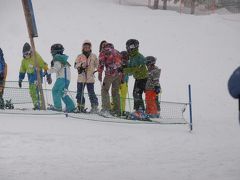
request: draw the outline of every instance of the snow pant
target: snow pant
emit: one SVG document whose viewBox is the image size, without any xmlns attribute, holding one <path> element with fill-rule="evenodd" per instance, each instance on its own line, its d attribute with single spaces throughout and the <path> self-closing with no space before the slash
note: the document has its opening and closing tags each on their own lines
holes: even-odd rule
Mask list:
<svg viewBox="0 0 240 180">
<path fill-rule="evenodd" d="M 41 105 L 41 100 L 39 91 L 36 84 L 29 84 L 29 91 L 34 107 L 35 108 L 36 108 L 40 109 Z"/>
<path fill-rule="evenodd" d="M 66 111 L 68 112 L 72 112 L 75 108 L 75 106 L 73 100 L 67 94 L 66 90 L 68 90 L 68 87 L 70 83 L 69 79 L 68 81 L 67 79 L 65 83 L 65 78 L 58 78 L 56 81 L 52 90 L 52 94 L 53 98 L 54 106 L 57 110 L 62 110 L 62 105 L 61 98 L 62 100 L 66 106 Z"/>
<path fill-rule="evenodd" d="M 121 110 L 122 112 L 125 111 L 126 105 L 126 101 L 128 90 L 128 84 L 126 83 L 122 83 L 120 86 L 119 93 L 120 91 L 120 100 Z"/>
<path fill-rule="evenodd" d="M 142 96 L 142 95 L 145 90 L 145 86 L 146 86 L 147 79 L 136 79 L 135 82 L 133 90 L 134 106 L 134 108 L 137 112 L 140 109 L 145 110 L 144 102 Z"/>
<path fill-rule="evenodd" d="M 146 99 L 146 113 L 151 115 L 155 115 L 159 114 L 158 107 L 156 99 L 156 95 L 157 95 L 155 91 L 153 90 L 146 90 L 145 92 L 146 96 L 145 101 Z"/>
<path fill-rule="evenodd" d="M 156 99 L 157 109 L 159 113 L 161 109 L 160 107 L 159 94 L 156 94 Z"/>
<path fill-rule="evenodd" d="M 4 88 L 4 79 L 0 79 L 0 109 L 4 109 L 4 105 L 5 107 L 4 102 L 3 96 Z"/>
<path fill-rule="evenodd" d="M 87 86 L 87 89 L 89 98 L 91 105 L 92 108 L 98 107 L 98 99 L 95 93 L 94 88 L 94 83 L 86 83 L 78 82 L 77 85 L 77 93 L 76 97 L 78 105 L 79 105 L 84 108 L 85 107 L 85 103 L 84 90 L 85 86 Z"/>
<path fill-rule="evenodd" d="M 105 76 L 103 81 L 102 90 L 101 88 L 102 102 L 102 109 L 105 110 L 110 111 L 111 109 L 110 101 L 109 92 L 110 87 L 112 86 L 112 93 L 113 107 L 113 111 L 117 112 L 115 113 L 120 113 L 120 99 L 119 92 L 120 82 L 120 78 L 117 74 L 116 76 Z"/>
</svg>

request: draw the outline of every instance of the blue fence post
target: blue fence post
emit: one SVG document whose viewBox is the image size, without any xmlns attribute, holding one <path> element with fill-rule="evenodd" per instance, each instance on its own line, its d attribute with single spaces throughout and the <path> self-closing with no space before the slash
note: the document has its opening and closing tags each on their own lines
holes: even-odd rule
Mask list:
<svg viewBox="0 0 240 180">
<path fill-rule="evenodd" d="M 190 127 L 190 131 L 194 130 L 193 129 L 192 115 L 192 103 L 191 90 L 191 86 L 189 83 L 188 87 L 189 97 L 189 106 L 190 120 L 190 125 L 189 123 Z"/>
</svg>

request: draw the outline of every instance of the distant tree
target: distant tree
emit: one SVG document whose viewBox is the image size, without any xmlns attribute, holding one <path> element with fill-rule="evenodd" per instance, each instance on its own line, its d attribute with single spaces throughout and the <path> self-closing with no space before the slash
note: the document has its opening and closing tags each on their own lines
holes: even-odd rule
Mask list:
<svg viewBox="0 0 240 180">
<path fill-rule="evenodd" d="M 158 9 L 159 5 L 159 0 L 154 0 L 153 10 L 154 9 Z"/>
<path fill-rule="evenodd" d="M 195 14 L 196 0 L 191 0 L 191 14 Z"/>
<path fill-rule="evenodd" d="M 169 0 L 163 0 L 163 9 L 166 10 L 167 8 L 167 1 Z"/>
</svg>

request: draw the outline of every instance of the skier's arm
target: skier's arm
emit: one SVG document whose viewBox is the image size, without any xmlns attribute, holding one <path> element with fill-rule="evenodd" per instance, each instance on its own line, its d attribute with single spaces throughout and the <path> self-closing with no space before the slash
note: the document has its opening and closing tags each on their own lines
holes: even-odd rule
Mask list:
<svg viewBox="0 0 240 180">
<path fill-rule="evenodd" d="M 38 61 L 39 64 L 39 68 L 44 70 L 46 72 L 48 69 L 48 65 L 43 59 L 40 55 L 40 53 L 39 55 L 36 51 L 36 57 Z"/>
<path fill-rule="evenodd" d="M 161 70 L 159 69 L 157 69 L 153 71 L 152 75 L 153 85 L 156 86 L 160 86 L 160 81 L 159 83 L 160 75 Z"/>
<path fill-rule="evenodd" d="M 104 69 L 104 66 L 105 62 L 104 64 L 105 60 L 105 57 L 103 53 L 100 53 L 99 58 L 98 72 L 101 73 L 102 73 Z"/>
<path fill-rule="evenodd" d="M 94 69 L 97 69 L 99 64 L 99 61 L 96 55 L 94 57 Z"/>
<path fill-rule="evenodd" d="M 56 61 L 54 61 L 54 66 L 50 68 L 52 69 L 47 70 L 47 73 L 52 74 L 53 73 L 57 73 L 61 70 L 62 66 L 60 62 Z"/>
<path fill-rule="evenodd" d="M 19 73 L 19 81 L 22 81 L 25 77 L 26 70 L 25 66 L 25 62 L 23 59 L 22 61 Z"/>
<path fill-rule="evenodd" d="M 74 64 L 74 68 L 77 69 L 80 67 L 81 67 L 82 63 L 81 62 L 81 55 L 78 55 L 76 59 Z"/>
<path fill-rule="evenodd" d="M 5 63 L 4 76 L 4 82 L 6 80 L 7 74 L 7 68 L 8 68 L 6 63 Z"/>
<path fill-rule="evenodd" d="M 132 75 L 136 70 L 136 68 L 134 67 L 128 67 L 123 69 L 124 74 L 127 74 Z"/>
</svg>

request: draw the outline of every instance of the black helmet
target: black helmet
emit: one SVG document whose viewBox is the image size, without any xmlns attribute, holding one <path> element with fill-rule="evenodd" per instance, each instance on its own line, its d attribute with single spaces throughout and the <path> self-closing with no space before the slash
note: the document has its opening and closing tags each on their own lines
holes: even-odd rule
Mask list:
<svg viewBox="0 0 240 180">
<path fill-rule="evenodd" d="M 135 50 L 138 50 L 139 45 L 139 41 L 135 39 L 130 39 L 126 42 L 126 46 L 127 52 L 131 52 Z"/>
<path fill-rule="evenodd" d="M 147 56 L 146 59 L 146 64 L 147 66 L 152 65 L 154 65 L 156 62 L 156 58 L 153 56 Z"/>
<path fill-rule="evenodd" d="M 24 59 L 27 55 L 31 55 L 31 51 L 32 53 L 31 48 L 31 47 L 29 43 L 26 42 L 23 47 L 22 52 Z"/>
<path fill-rule="evenodd" d="M 62 44 L 60 44 L 56 43 L 58 44 L 53 44 L 51 47 L 51 53 L 53 56 L 57 54 L 63 54 L 64 48 Z"/>
</svg>

